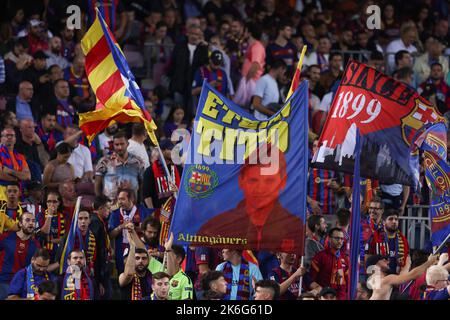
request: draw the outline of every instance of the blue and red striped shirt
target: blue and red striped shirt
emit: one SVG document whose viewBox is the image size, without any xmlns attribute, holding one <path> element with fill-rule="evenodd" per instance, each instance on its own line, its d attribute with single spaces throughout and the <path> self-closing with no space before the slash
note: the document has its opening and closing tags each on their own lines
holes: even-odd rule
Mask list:
<svg viewBox="0 0 450 320">
<path fill-rule="evenodd" d="M 38 241 L 32 238 L 24 241 L 17 236 L 17 232 L 11 231 L 0 235 L 0 283 L 8 283 L 13 279 L 14 274 L 31 263 L 31 259 L 35 252 L 40 246 Z"/>
<path fill-rule="evenodd" d="M 322 214 L 333 214 L 334 200 L 334 192 L 328 185 L 329 179 L 335 179 L 335 174 L 333 171 L 316 168 L 311 168 L 309 172 L 308 183 L 308 196 L 322 204 Z"/>
</svg>

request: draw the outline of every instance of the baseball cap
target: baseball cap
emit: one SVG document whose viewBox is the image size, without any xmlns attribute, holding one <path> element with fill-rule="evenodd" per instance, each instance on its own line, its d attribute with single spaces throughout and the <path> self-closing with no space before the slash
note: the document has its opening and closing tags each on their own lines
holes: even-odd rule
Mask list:
<svg viewBox="0 0 450 320">
<path fill-rule="evenodd" d="M 33 182 L 28 183 L 27 187 L 25 188 L 30 191 L 35 190 L 43 190 L 44 188 L 44 187 L 40 182 L 36 181 L 31 181 Z"/>
<path fill-rule="evenodd" d="M 43 24 L 43 22 L 37 19 L 33 19 L 29 21 L 30 25 L 33 27 L 38 26 Z"/>
<path fill-rule="evenodd" d="M 41 50 L 39 50 L 35 52 L 33 56 L 34 59 L 46 59 L 49 57 Z"/>
<path fill-rule="evenodd" d="M 322 288 L 322 289 L 319 294 L 320 296 L 324 296 L 328 294 L 333 294 L 331 295 L 337 296 L 337 291 L 334 289 L 330 287 L 326 287 Z"/>
<path fill-rule="evenodd" d="M 216 50 L 211 53 L 211 57 L 210 58 L 212 62 L 216 65 L 222 65 L 223 61 L 223 56 L 221 52 L 217 50 Z"/>
<path fill-rule="evenodd" d="M 368 258 L 367 259 L 366 264 L 366 268 L 370 267 L 368 266 L 376 265 L 379 261 L 384 259 L 388 260 L 390 258 L 386 255 L 382 255 L 376 254 L 378 255 L 373 255 Z"/>
<path fill-rule="evenodd" d="M 160 144 L 160 149 L 163 150 L 172 150 L 174 147 L 174 145 L 170 139 L 163 139 L 163 141 L 162 139 L 160 143 L 159 146 Z"/>
</svg>

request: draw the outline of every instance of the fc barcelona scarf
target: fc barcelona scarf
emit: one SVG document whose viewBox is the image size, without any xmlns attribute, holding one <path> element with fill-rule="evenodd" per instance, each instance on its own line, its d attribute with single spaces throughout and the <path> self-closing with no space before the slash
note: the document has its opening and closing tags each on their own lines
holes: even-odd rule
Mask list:
<svg viewBox="0 0 450 320">
<path fill-rule="evenodd" d="M 65 223 L 64 214 L 60 212 L 58 212 L 56 217 L 52 217 L 51 222 L 51 228 L 50 232 L 47 236 L 45 244 L 45 248 L 51 252 L 54 248 L 54 245 L 52 241 L 53 240 L 57 239 L 58 240 L 65 236 Z M 47 209 L 45 212 L 45 217 L 47 217 L 48 213 Z"/>
<path fill-rule="evenodd" d="M 212 82 L 210 81 L 216 80 L 217 82 L 216 90 L 224 94 L 226 94 L 226 92 L 222 92 L 223 88 L 223 74 L 221 69 L 216 69 L 217 73 L 217 79 L 214 79 L 213 77 L 213 73 L 214 71 L 208 66 L 206 67 L 202 67 L 201 66 L 200 71 L 202 75 L 202 78 L 207 80 L 207 82 Z"/>
<path fill-rule="evenodd" d="M 11 153 L 9 150 L 6 146 L 2 145 L 4 146 L 0 146 L 0 154 L 1 164 L 6 167 L 13 170 L 18 171 L 22 171 L 24 167 L 24 162 L 23 164 L 22 158 L 19 153 L 17 153 L 14 149 Z M 4 180 L 0 180 L 0 185 L 6 186 L 8 182 Z M 22 186 L 21 189 L 22 191 Z"/>
<path fill-rule="evenodd" d="M 172 191 L 170 190 L 169 181 L 170 181 L 166 174 L 161 162 L 158 160 L 153 162 L 152 166 L 152 170 L 154 174 L 155 183 L 157 192 L 158 199 L 162 199 L 172 196 Z M 175 183 L 178 187 L 180 183 L 180 178 L 178 170 L 175 166 L 171 166 L 172 174 L 175 178 Z"/>
<path fill-rule="evenodd" d="M 395 251 L 398 264 L 401 268 L 405 266 L 407 258 L 407 254 L 404 252 L 408 250 L 406 238 L 402 235 L 398 229 L 395 235 L 395 244 L 394 248 L 389 248 L 389 241 L 387 237 L 387 232 L 383 229 L 373 233 L 374 239 L 376 246 L 376 250 L 377 254 L 390 256 L 390 251 Z"/>
<path fill-rule="evenodd" d="M 173 210 L 175 206 L 175 201 L 176 201 L 173 195 L 169 197 L 169 198 L 164 204 L 161 208 L 160 219 L 161 225 L 159 241 L 159 242 L 162 247 L 167 239 L 168 239 L 171 221 L 172 215 Z"/>
<path fill-rule="evenodd" d="M 71 273 L 66 272 L 63 280 L 62 299 L 65 300 L 94 300 L 94 292 L 93 285 L 92 281 L 85 271 L 83 271 L 80 279 L 74 278 Z"/>
<path fill-rule="evenodd" d="M 26 269 L 26 273 L 27 293 L 27 298 L 36 298 L 38 294 L 38 288 L 36 285 L 31 263 Z M 45 271 L 44 276 L 46 280 L 49 280 L 49 277 L 47 271 L 46 273 Z"/>
<path fill-rule="evenodd" d="M 248 262 L 244 259 L 242 259 L 240 266 L 238 283 L 237 294 L 237 300 L 249 300 L 250 296 L 250 275 L 249 266 Z M 228 260 L 224 266 L 223 273 L 225 279 L 227 283 L 227 291 L 224 300 L 230 300 L 231 296 L 231 291 L 233 280 L 233 269 L 231 264 Z"/>
<path fill-rule="evenodd" d="M 75 244 L 74 249 L 78 249 L 83 251 L 84 252 L 85 252 L 86 257 L 87 269 L 87 273 L 91 276 L 95 275 L 94 274 L 94 264 L 96 260 L 96 243 L 94 234 L 89 230 L 86 236 L 87 237 L 83 237 L 80 232 L 79 236 L 75 238 Z"/>
<path fill-rule="evenodd" d="M 151 288 L 152 283 L 152 279 L 148 272 L 146 272 L 146 276 L 142 278 L 140 277 L 135 273 L 133 276 L 132 285 L 131 296 L 131 300 L 150 300 L 150 296 L 143 296 L 141 282 L 145 280 L 147 283 L 147 288 Z"/>
</svg>

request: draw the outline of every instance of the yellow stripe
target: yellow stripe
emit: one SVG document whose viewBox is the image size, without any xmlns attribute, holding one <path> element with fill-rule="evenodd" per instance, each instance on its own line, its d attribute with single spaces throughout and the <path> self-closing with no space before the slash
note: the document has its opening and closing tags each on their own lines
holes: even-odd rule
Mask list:
<svg viewBox="0 0 450 320">
<path fill-rule="evenodd" d="M 118 70 L 117 66 L 114 61 L 112 54 L 111 52 L 105 59 L 96 66 L 94 70 L 91 71 L 88 75 L 88 79 L 92 87 L 94 92 L 96 92 L 99 86 L 105 82 L 105 80 L 109 78 L 112 74 Z"/>
<path fill-rule="evenodd" d="M 88 53 L 95 45 L 100 39 L 100 38 L 104 36 L 103 30 L 99 20 L 97 16 L 96 18 L 91 26 L 86 33 L 82 39 L 81 44 L 82 49 L 84 54 L 87 55 Z"/>
<path fill-rule="evenodd" d="M 302 50 L 300 58 L 297 65 L 297 70 L 301 70 L 300 71 L 301 74 L 302 65 L 304 57 L 306 52 L 307 47 L 308 46 L 304 45 Z M 286 98 L 286 102 L 289 99 L 293 92 L 293 86 L 292 88 L 295 79 L 292 79 L 290 89 Z M 300 74 L 299 76 L 299 81 L 300 79 Z M 295 72 L 294 75 L 295 77 Z"/>
<path fill-rule="evenodd" d="M 110 97 L 104 104 L 106 108 L 111 108 L 111 107 L 115 108 L 120 106 L 120 108 L 124 106 L 129 100 L 129 98 L 125 97 L 126 88 L 124 84 L 123 87 L 117 91 L 113 93 Z"/>
</svg>

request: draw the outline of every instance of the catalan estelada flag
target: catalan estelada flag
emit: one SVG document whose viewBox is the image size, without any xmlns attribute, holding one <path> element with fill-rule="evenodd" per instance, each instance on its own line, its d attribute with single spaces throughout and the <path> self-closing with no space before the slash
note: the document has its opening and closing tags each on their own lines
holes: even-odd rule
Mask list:
<svg viewBox="0 0 450 320">
<path fill-rule="evenodd" d="M 302 50 L 300 58 L 298 62 L 296 70 L 292 80 L 291 83 L 290 89 L 286 98 L 286 102 L 289 99 L 292 94 L 300 84 L 300 78 L 303 60 L 306 52 L 307 46 L 305 45 Z"/>
<path fill-rule="evenodd" d="M 144 105 L 144 100 L 139 88 L 122 52 L 113 35 L 106 24 L 97 8 L 96 11 L 96 19 L 84 36 L 81 42 L 82 49 L 86 57 L 85 69 L 90 84 L 97 98 L 97 103 L 103 105 L 104 107 L 94 111 L 80 114 L 80 128 L 84 131 L 88 138 L 90 143 L 96 135 L 114 122 L 139 122 L 144 124 L 153 143 L 158 145 L 154 131 L 157 127 Z"/>
</svg>

